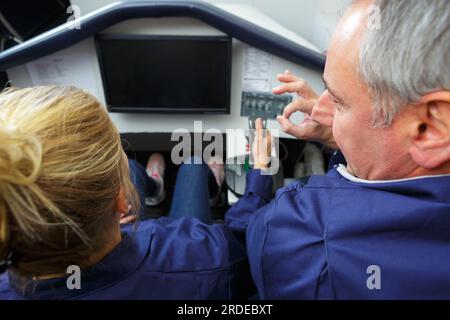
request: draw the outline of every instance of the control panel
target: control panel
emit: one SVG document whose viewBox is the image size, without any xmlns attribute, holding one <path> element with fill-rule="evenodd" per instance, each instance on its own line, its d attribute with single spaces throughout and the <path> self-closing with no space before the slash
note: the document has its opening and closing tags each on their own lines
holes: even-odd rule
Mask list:
<svg viewBox="0 0 450 320">
<path fill-rule="evenodd" d="M 281 115 L 285 106 L 289 104 L 292 100 L 292 96 L 288 94 L 278 95 L 273 94 L 264 92 L 253 92 L 243 91 L 242 95 L 241 110 L 241 115 L 249 118 L 250 119 L 262 118 L 263 120 L 270 119 L 275 119 L 279 115 Z"/>
</svg>

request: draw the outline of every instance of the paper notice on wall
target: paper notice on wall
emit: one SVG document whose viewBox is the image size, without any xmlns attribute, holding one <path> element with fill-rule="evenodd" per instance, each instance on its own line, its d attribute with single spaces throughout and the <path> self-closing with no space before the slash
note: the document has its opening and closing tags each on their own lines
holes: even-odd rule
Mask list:
<svg viewBox="0 0 450 320">
<path fill-rule="evenodd" d="M 86 65 L 86 61 L 84 56 L 76 55 L 52 55 L 34 61 L 27 64 L 28 69 L 33 85 L 37 86 L 42 85 L 72 85 L 84 89 L 89 89 L 96 88 L 94 70 Z"/>
<path fill-rule="evenodd" d="M 251 47 L 247 47 L 245 50 L 244 75 L 243 78 L 243 91 L 261 91 L 266 92 L 270 90 L 270 79 L 272 64 L 272 55 L 258 49 Z"/>
<path fill-rule="evenodd" d="M 41 59 L 37 60 L 27 64 L 27 67 L 32 81 L 34 85 L 66 85 L 71 83 L 71 68 L 69 60 L 71 60 L 66 56 L 56 56 L 52 57 L 48 57 Z"/>
</svg>

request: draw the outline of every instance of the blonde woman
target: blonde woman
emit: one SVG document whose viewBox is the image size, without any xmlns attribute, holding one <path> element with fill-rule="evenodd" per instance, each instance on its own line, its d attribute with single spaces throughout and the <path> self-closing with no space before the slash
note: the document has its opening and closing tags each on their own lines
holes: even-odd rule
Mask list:
<svg viewBox="0 0 450 320">
<path fill-rule="evenodd" d="M 208 196 L 200 196 L 198 201 L 180 202 L 177 209 L 171 213 L 172 217 L 144 221 L 121 228 L 120 219 L 131 220 L 129 210 L 141 208 L 144 195 L 160 201 L 163 196 L 162 179 L 164 164 L 158 155 L 149 160 L 148 171 L 150 178 L 137 163 L 129 162 L 122 148 L 119 134 L 109 117 L 105 108 L 91 95 L 75 87 L 54 87 L 48 86 L 22 89 L 10 89 L 0 95 L 0 259 L 3 272 L 0 276 L 0 299 L 175 299 L 242 298 L 248 296 L 252 287 L 249 276 L 242 230 L 233 230 L 233 218 L 224 225 L 204 223 L 193 217 L 180 217 L 198 209 L 208 207 L 197 203 L 208 201 Z M 196 186 L 208 186 L 208 167 L 204 165 L 186 165 L 181 171 L 186 171 L 188 166 L 196 166 L 189 178 L 193 184 L 192 193 L 205 191 L 195 191 Z M 70 266 L 77 266 L 81 269 L 79 288 L 69 285 Z M 138 185 L 141 195 L 137 192 L 131 179 Z M 184 192 L 184 198 L 189 198 L 191 194 Z M 207 220 L 208 211 L 201 215 Z"/>
</svg>

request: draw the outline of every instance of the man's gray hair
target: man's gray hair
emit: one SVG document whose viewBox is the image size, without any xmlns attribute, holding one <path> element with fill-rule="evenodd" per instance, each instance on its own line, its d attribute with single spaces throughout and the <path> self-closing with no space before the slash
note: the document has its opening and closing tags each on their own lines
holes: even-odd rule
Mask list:
<svg viewBox="0 0 450 320">
<path fill-rule="evenodd" d="M 374 2 L 372 14 L 380 14 L 378 27 L 368 23 L 360 53 L 360 74 L 368 86 L 374 102 L 373 124 L 377 127 L 386 127 L 390 125 L 395 117 L 406 105 L 418 102 L 424 94 L 437 90 L 450 90 L 450 0 L 379 0 Z"/>
</svg>

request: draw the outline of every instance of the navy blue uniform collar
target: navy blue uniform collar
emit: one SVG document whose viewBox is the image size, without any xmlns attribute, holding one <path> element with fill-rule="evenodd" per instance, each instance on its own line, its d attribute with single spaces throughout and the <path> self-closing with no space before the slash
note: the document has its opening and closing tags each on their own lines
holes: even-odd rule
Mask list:
<svg viewBox="0 0 450 320">
<path fill-rule="evenodd" d="M 30 299 L 75 299 L 91 293 L 118 282 L 132 274 L 138 269 L 150 252 L 151 236 L 151 228 L 146 228 L 141 231 L 131 232 L 131 228 L 124 228 L 122 234 L 122 239 L 118 246 L 112 251 L 101 261 L 95 265 L 81 270 L 81 290 L 75 289 L 69 290 L 66 283 L 67 277 L 55 279 L 34 281 L 29 284 L 25 292 L 22 291 L 18 285 L 22 281 L 10 272 L 10 283 L 11 287 L 25 298 Z"/>
<path fill-rule="evenodd" d="M 328 176 L 337 178 L 339 182 L 339 186 L 355 186 L 364 188 L 381 190 L 394 193 L 412 195 L 418 198 L 425 198 L 432 199 L 448 203 L 450 194 L 450 175 L 422 176 L 411 178 L 392 180 L 379 180 L 373 181 L 356 178 L 349 173 L 344 166 L 340 165 L 335 167 L 327 173 Z"/>
</svg>

